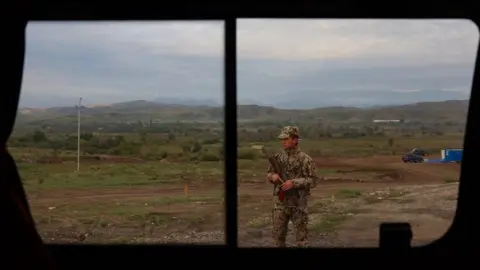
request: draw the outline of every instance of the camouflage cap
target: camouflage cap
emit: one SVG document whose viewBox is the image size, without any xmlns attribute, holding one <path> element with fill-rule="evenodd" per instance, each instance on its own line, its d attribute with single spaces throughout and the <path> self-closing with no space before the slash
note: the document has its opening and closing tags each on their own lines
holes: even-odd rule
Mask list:
<svg viewBox="0 0 480 270">
<path fill-rule="evenodd" d="M 295 137 L 293 136 L 299 137 L 299 131 L 298 127 L 292 126 L 285 126 L 281 131 L 280 135 L 278 135 L 278 138 L 281 139 L 286 139 L 290 137 Z"/>
</svg>

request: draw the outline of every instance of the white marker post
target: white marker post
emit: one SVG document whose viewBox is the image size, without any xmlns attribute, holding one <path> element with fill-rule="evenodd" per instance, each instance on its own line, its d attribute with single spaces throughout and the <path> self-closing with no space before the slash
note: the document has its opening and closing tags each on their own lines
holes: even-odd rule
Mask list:
<svg viewBox="0 0 480 270">
<path fill-rule="evenodd" d="M 83 108 L 82 104 L 81 106 L 82 98 L 79 98 L 79 101 L 77 107 L 76 105 L 77 111 L 77 118 L 78 118 L 77 122 L 78 126 L 77 133 L 77 172 L 81 171 L 80 170 L 80 143 L 81 117 L 80 119 L 81 113 L 81 108 Z"/>
</svg>

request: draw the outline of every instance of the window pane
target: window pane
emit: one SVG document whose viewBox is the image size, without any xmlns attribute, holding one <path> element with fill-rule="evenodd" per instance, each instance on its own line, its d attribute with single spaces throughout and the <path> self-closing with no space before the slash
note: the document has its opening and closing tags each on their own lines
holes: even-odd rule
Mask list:
<svg viewBox="0 0 480 270">
<path fill-rule="evenodd" d="M 39 232 L 47 243 L 224 243 L 223 141 L 223 67 L 224 35 L 223 22 L 123 22 L 29 23 L 27 30 L 26 61 L 20 107 L 14 132 L 9 142 L 9 149 L 14 156 L 27 191 Z"/>
<path fill-rule="evenodd" d="M 307 232 L 310 246 L 378 246 L 379 225 L 383 222 L 411 222 L 414 231 L 413 245 L 426 244 L 441 237 L 449 227 L 455 213 L 465 122 L 479 37 L 478 30 L 472 22 L 465 20 L 282 20 L 244 19 L 238 21 L 238 127 L 239 145 L 238 154 L 239 172 L 239 245 L 244 246 L 273 246 L 275 237 L 281 245 L 287 233 L 286 245 L 302 244 Z M 269 161 L 260 150 L 263 145 L 268 153 L 282 153 L 277 159 L 280 169 L 285 170 L 284 180 L 293 179 L 298 197 L 289 203 L 279 201 L 276 195 L 281 192 L 266 180 Z M 299 150 L 284 151 L 282 147 L 293 147 L 299 132 Z M 285 135 L 284 146 L 279 139 L 279 134 Z M 313 183 L 315 176 L 312 171 L 316 167 L 316 188 Z M 304 182 L 309 183 L 310 189 L 305 189 Z M 293 224 L 300 226 L 296 233 Z M 291 205 L 294 210 L 290 210 L 285 204 Z M 304 204 L 309 211 L 302 211 Z M 289 126 L 299 127 L 282 129 Z"/>
</svg>

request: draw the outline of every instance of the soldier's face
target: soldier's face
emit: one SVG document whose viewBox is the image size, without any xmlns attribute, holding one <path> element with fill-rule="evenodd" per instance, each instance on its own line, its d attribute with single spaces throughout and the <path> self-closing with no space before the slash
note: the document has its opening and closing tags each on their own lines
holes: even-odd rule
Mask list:
<svg viewBox="0 0 480 270">
<path fill-rule="evenodd" d="M 296 139 L 292 139 L 290 136 L 289 138 L 283 139 L 281 141 L 282 145 L 284 149 L 289 149 L 295 146 L 296 144 Z"/>
</svg>

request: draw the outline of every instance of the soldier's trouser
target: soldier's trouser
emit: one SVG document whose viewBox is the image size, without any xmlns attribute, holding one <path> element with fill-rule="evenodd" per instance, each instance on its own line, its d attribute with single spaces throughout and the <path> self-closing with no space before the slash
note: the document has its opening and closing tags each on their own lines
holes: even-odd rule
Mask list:
<svg viewBox="0 0 480 270">
<path fill-rule="evenodd" d="M 308 231 L 307 227 L 308 221 L 308 212 L 306 204 L 298 207 L 292 207 L 288 205 L 288 202 L 282 202 L 277 199 L 275 201 L 273 212 L 273 225 L 273 229 L 272 234 L 277 246 L 285 246 L 285 243 L 288 230 L 288 224 L 290 219 L 294 225 L 296 236 L 296 241 L 298 246 L 305 246 L 308 239 Z"/>
</svg>

